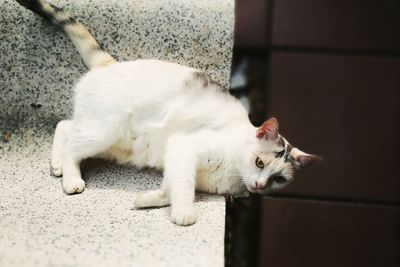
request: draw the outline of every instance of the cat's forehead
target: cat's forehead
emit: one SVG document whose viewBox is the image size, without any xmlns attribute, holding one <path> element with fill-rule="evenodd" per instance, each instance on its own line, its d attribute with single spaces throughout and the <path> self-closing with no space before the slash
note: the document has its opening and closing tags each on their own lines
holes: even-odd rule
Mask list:
<svg viewBox="0 0 400 267">
<path fill-rule="evenodd" d="M 290 158 L 290 153 L 293 148 L 285 139 L 282 139 L 282 143 L 268 144 L 267 146 L 268 148 L 262 153 L 259 156 L 266 166 L 265 171 L 270 175 L 278 175 L 283 177 L 289 180 L 293 179 L 294 170 L 293 165 Z"/>
<path fill-rule="evenodd" d="M 263 154 L 275 153 L 283 150 L 289 143 L 281 136 L 279 136 L 277 140 L 272 142 L 270 141 L 266 141 L 260 142 L 260 152 Z"/>
<path fill-rule="evenodd" d="M 291 152 L 293 148 L 285 138 L 281 136 L 279 136 L 277 141 L 271 142 L 267 142 L 263 144 L 264 148 L 260 150 L 259 155 L 260 158 L 265 161 L 269 162 L 273 160 L 275 161 L 279 161 L 282 163 L 290 163 L 290 159 L 289 157 Z"/>
</svg>

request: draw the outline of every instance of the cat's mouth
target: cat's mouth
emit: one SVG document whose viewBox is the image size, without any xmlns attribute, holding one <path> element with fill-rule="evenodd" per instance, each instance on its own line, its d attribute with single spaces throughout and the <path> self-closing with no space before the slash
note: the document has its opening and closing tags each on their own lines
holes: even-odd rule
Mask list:
<svg viewBox="0 0 400 267">
<path fill-rule="evenodd" d="M 273 190 L 271 186 L 271 183 L 267 183 L 263 186 L 261 187 L 258 187 L 250 185 L 246 185 L 247 189 L 250 193 L 261 194 L 261 195 L 265 195 L 269 193 Z"/>
<path fill-rule="evenodd" d="M 247 186 L 247 188 L 250 193 L 265 194 L 266 192 L 267 190 L 268 192 L 267 186 L 263 187 L 264 188 L 260 188 L 249 186 Z"/>
<path fill-rule="evenodd" d="M 258 188 L 254 188 L 248 189 L 249 192 L 255 194 L 263 195 L 267 195 L 269 193 L 273 191 L 271 190 L 273 189 L 269 188 L 266 187 L 262 189 Z"/>
</svg>

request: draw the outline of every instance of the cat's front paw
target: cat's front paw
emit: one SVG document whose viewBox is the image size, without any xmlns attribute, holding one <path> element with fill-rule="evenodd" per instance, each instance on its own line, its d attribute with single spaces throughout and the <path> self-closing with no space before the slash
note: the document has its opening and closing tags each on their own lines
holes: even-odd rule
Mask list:
<svg viewBox="0 0 400 267">
<path fill-rule="evenodd" d="M 62 184 L 63 189 L 65 193 L 70 194 L 80 193 L 84 190 L 85 186 L 85 181 L 80 178 L 70 178 L 68 179 L 63 179 Z"/>
<path fill-rule="evenodd" d="M 171 220 L 178 225 L 187 226 L 185 225 L 190 225 L 195 223 L 197 219 L 197 213 L 196 209 L 192 206 L 188 206 L 190 207 L 173 207 L 171 211 Z"/>
<path fill-rule="evenodd" d="M 50 164 L 51 166 L 51 174 L 57 177 L 58 177 L 62 176 L 63 172 L 62 171 L 62 165 L 61 161 L 56 160 L 52 160 Z"/>
</svg>

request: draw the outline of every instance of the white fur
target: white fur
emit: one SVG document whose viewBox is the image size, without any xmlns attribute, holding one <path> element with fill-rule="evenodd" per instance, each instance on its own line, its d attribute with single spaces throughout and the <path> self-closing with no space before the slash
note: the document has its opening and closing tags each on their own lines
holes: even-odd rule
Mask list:
<svg viewBox="0 0 400 267">
<path fill-rule="evenodd" d="M 121 163 L 130 163 L 138 167 L 153 167 L 164 171 L 164 179 L 160 190 L 138 194 L 134 204 L 138 208 L 144 207 L 172 205 L 171 220 L 180 225 L 194 224 L 197 214 L 193 204 L 195 189 L 215 193 L 240 193 L 254 187 L 255 181 L 264 181 L 275 172 L 281 171 L 282 166 L 275 166 L 273 170 L 267 168 L 260 170 L 254 163 L 255 157 L 274 153 L 280 148 L 257 138 L 255 134 L 257 129 L 250 123 L 246 111 L 238 101 L 229 95 L 218 91 L 213 84 L 203 89 L 203 83 L 193 78 L 196 70 L 176 64 L 153 60 L 137 60 L 137 61 L 114 64 L 93 70 L 86 74 L 76 86 L 74 114 L 72 121 L 61 121 L 56 129 L 52 154 L 52 171 L 57 175 L 63 174 L 63 187 L 65 192 L 70 194 L 83 192 L 85 184 L 80 175 L 79 164 L 82 159 L 95 156 L 115 160 Z"/>
</svg>

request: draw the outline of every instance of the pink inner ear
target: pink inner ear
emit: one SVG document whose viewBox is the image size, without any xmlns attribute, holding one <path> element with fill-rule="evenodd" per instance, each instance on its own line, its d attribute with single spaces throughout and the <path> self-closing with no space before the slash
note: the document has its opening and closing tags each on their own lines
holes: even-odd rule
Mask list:
<svg viewBox="0 0 400 267">
<path fill-rule="evenodd" d="M 266 139 L 269 141 L 277 140 L 278 138 L 278 131 L 279 127 L 277 119 L 273 118 L 270 118 L 262 124 L 260 128 L 258 129 L 255 136 L 261 139 L 265 138 Z"/>
</svg>

